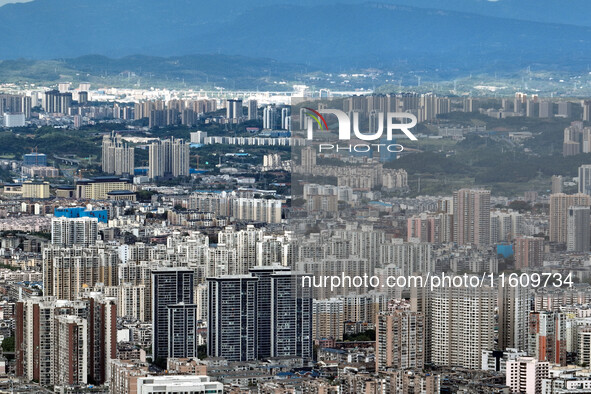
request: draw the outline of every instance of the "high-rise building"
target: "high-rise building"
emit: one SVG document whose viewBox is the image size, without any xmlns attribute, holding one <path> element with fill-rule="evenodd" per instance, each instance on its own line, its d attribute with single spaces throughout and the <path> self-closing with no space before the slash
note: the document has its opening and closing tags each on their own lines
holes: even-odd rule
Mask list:
<svg viewBox="0 0 591 394">
<path fill-rule="evenodd" d="M 421 214 L 413 216 L 407 219 L 407 239 L 409 242 L 414 239 L 421 241 L 419 242 L 440 243 L 452 242 L 452 231 L 451 227 L 452 221 L 452 216 L 444 213 L 432 214 L 421 213 Z"/>
<path fill-rule="evenodd" d="M 205 144 L 207 137 L 207 132 L 198 130 L 198 131 L 190 133 L 190 140 L 191 144 Z"/>
<path fill-rule="evenodd" d="M 301 149 L 301 163 L 302 169 L 304 173 L 310 173 L 316 165 L 316 151 L 311 147 L 306 147 Z"/>
<path fill-rule="evenodd" d="M 555 194 L 564 192 L 563 191 L 563 177 L 560 175 L 553 175 L 551 179 L 551 194 Z"/>
<path fill-rule="evenodd" d="M 271 357 L 298 357 L 307 362 L 313 359 L 312 318 L 312 304 L 311 289 L 302 285 L 302 273 L 290 271 L 280 271 L 271 275 Z"/>
<path fill-rule="evenodd" d="M 344 312 L 344 301 L 340 298 L 329 298 L 331 299 L 317 300 L 313 300 L 313 340 L 332 339 L 339 341 L 343 339 L 345 317 Z"/>
<path fill-rule="evenodd" d="M 43 267 L 44 291 L 46 295 L 53 296 L 63 300 L 77 300 L 82 289 L 88 287 L 92 287 L 97 283 L 102 283 L 106 286 L 114 286 L 118 284 L 117 268 L 119 260 L 116 248 L 101 245 L 64 247 L 51 245 L 43 249 Z"/>
<path fill-rule="evenodd" d="M 539 118 L 550 118 L 554 116 L 553 107 L 553 103 L 549 101 L 541 101 L 539 104 Z"/>
<path fill-rule="evenodd" d="M 240 122 L 243 117 L 243 101 L 240 99 L 229 99 L 226 103 L 226 119 L 231 123 L 236 123 Z"/>
<path fill-rule="evenodd" d="M 43 105 L 43 109 L 45 112 L 52 113 L 68 114 L 70 108 L 72 103 L 72 92 L 61 92 L 57 90 L 52 90 L 45 92 L 44 96 Z"/>
<path fill-rule="evenodd" d="M 582 153 L 591 153 L 591 127 L 585 127 L 582 132 L 582 145 L 581 147 Z"/>
<path fill-rule="evenodd" d="M 257 359 L 263 359 L 271 356 L 271 344 L 269 340 L 271 337 L 271 308 L 272 282 L 271 277 L 273 274 L 291 270 L 287 267 L 276 265 L 268 266 L 255 266 L 250 268 L 250 272 L 254 277 L 258 278 L 257 287 L 257 344 Z"/>
<path fill-rule="evenodd" d="M 207 279 L 209 288 L 208 293 L 209 302 L 208 321 L 208 344 L 207 348 L 209 357 L 222 357 L 230 361 L 251 361 L 257 359 L 257 318 L 256 314 L 258 299 L 257 283 L 259 279 L 251 275 L 229 275 Z"/>
<path fill-rule="evenodd" d="M 591 165 L 586 164 L 579 167 L 578 172 L 578 192 L 586 194 L 591 196 Z"/>
<path fill-rule="evenodd" d="M 197 306 L 194 304 L 187 304 L 182 302 L 172 305 L 168 305 L 168 345 L 167 356 L 170 358 L 192 358 L 197 357 L 198 340 L 197 335 Z"/>
<path fill-rule="evenodd" d="M 457 243 L 461 245 L 472 244 L 479 246 L 490 244 L 490 191 L 479 189 L 462 189 L 453 193 L 453 204 L 454 238 Z"/>
<path fill-rule="evenodd" d="M 78 94 L 78 100 L 77 100 L 79 105 L 84 105 L 88 103 L 88 92 L 86 91 L 79 91 Z"/>
<path fill-rule="evenodd" d="M 424 318 L 422 314 L 408 310 L 396 310 L 389 313 L 384 313 L 377 316 L 376 329 L 376 371 L 381 371 L 389 369 L 404 370 L 410 369 L 417 370 L 422 370 L 424 365 L 424 347 L 425 343 Z"/>
<path fill-rule="evenodd" d="M 187 305 L 194 305 L 194 294 L 193 290 L 194 278 L 194 271 L 189 269 L 177 268 L 160 268 L 152 271 L 151 276 L 152 280 L 151 285 L 153 333 L 152 349 L 153 359 L 158 361 L 169 357 L 169 335 L 170 337 L 169 307 L 183 303 Z M 176 318 L 179 310 L 175 310 L 171 315 Z M 172 327 L 176 332 L 176 327 Z"/>
<path fill-rule="evenodd" d="M 549 234 L 549 240 L 552 242 L 556 242 L 566 244 L 567 240 L 568 208 L 574 206 L 591 206 L 591 197 L 588 195 L 580 193 L 572 195 L 568 195 L 563 193 L 559 193 L 550 195 L 550 205 L 549 210 L 550 214 L 549 221 L 550 225 Z"/>
<path fill-rule="evenodd" d="M 528 100 L 526 104 L 526 116 L 529 117 L 534 117 L 536 104 L 533 100 Z"/>
<path fill-rule="evenodd" d="M 47 166 L 47 155 L 43 153 L 31 153 L 23 155 L 23 163 L 21 163 L 25 166 Z"/>
<path fill-rule="evenodd" d="M 590 229 L 591 221 L 591 211 L 589 206 L 572 206 L 568 208 L 567 219 L 567 251 L 576 252 L 588 252 L 590 248 L 591 238 L 591 233 Z"/>
<path fill-rule="evenodd" d="M 508 360 L 506 366 L 506 385 L 509 386 L 512 393 L 536 394 L 542 392 L 542 380 L 549 377 L 549 363 L 546 361 L 539 361 L 532 357 L 520 357 L 514 360 Z"/>
<path fill-rule="evenodd" d="M 477 108 L 477 100 L 473 98 L 465 98 L 463 101 L 463 112 L 474 112 Z"/>
<path fill-rule="evenodd" d="M 425 333 L 431 337 L 431 363 L 441 366 L 458 366 L 470 369 L 481 369 L 482 350 L 494 348 L 494 340 L 495 310 L 497 298 L 495 289 L 485 286 L 479 288 L 447 286 L 439 288 L 422 295 L 429 300 L 428 315 L 425 315 L 425 319 L 430 321 L 429 332 Z"/>
<path fill-rule="evenodd" d="M 520 236 L 515 239 L 515 248 L 514 253 L 515 269 L 521 269 L 531 267 L 537 267 L 542 266 L 544 249 L 544 238 L 527 236 Z"/>
<path fill-rule="evenodd" d="M 140 321 L 148 321 L 148 317 L 150 312 L 148 309 L 149 304 L 146 306 L 146 298 L 149 290 L 145 284 L 136 285 L 129 283 L 122 283 L 117 287 L 118 311 L 118 316 L 136 319 Z"/>
<path fill-rule="evenodd" d="M 55 318 L 56 321 L 54 327 L 55 331 L 53 334 L 55 338 L 54 357 L 54 385 L 74 386 L 78 386 L 87 384 L 88 358 L 88 329 L 87 320 L 73 315 L 62 315 Z"/>
<path fill-rule="evenodd" d="M 582 100 L 581 102 L 582 110 L 583 108 L 583 113 L 582 120 L 586 122 L 590 122 L 591 120 L 591 100 Z"/>
<path fill-rule="evenodd" d="M 577 345 L 577 363 L 580 365 L 591 365 L 591 327 L 585 326 L 578 329 L 577 334 L 578 341 L 576 345 Z"/>
<path fill-rule="evenodd" d="M 491 211 L 490 226 L 490 243 L 494 244 L 499 242 L 510 241 L 523 233 L 523 215 L 517 212 L 510 210 L 508 211 L 502 210 Z"/>
<path fill-rule="evenodd" d="M 70 247 L 75 245 L 84 246 L 95 245 L 98 235 L 98 219 L 89 217 L 69 218 L 62 217 L 60 218 L 53 218 L 51 222 L 52 227 L 51 236 L 51 241 L 53 245 L 65 247 Z"/>
<path fill-rule="evenodd" d="M 528 355 L 531 355 L 541 361 L 547 361 L 554 364 L 566 365 L 566 317 L 564 313 L 560 312 L 540 311 L 542 312 L 530 312 L 529 321 Z"/>
<path fill-rule="evenodd" d="M 27 381 L 35 381 L 44 386 L 53 386 L 56 380 L 55 369 L 57 362 L 58 337 L 56 335 L 56 317 L 65 315 L 86 319 L 88 312 L 87 303 L 82 301 L 59 301 L 54 297 L 31 297 L 26 299 L 18 301 L 15 306 L 15 336 L 16 376 L 22 377 Z M 67 350 L 68 334 L 64 332 L 65 338 L 61 343 Z M 67 361 L 66 368 L 71 363 Z"/>
<path fill-rule="evenodd" d="M 171 138 L 166 140 L 159 140 L 149 145 L 149 162 L 148 175 L 151 179 L 168 176 L 176 177 L 189 175 L 189 159 L 190 151 L 189 144 L 182 139 Z"/>
<path fill-rule="evenodd" d="M 32 98 L 30 96 L 16 95 L 4 94 L 0 94 L 0 114 L 23 114 L 26 119 L 29 119 L 31 116 Z"/>
<path fill-rule="evenodd" d="M 273 130 L 278 128 L 279 124 L 279 119 L 280 114 L 277 107 L 274 105 L 267 105 L 263 110 L 263 129 L 269 129 Z"/>
<path fill-rule="evenodd" d="M 281 110 L 281 129 L 288 130 L 292 129 L 291 128 L 291 111 L 289 107 L 282 107 Z"/>
<path fill-rule="evenodd" d="M 558 104 L 558 116 L 564 117 L 567 118 L 571 118 L 572 116 L 572 112 L 573 106 L 572 102 L 562 101 L 561 100 Z"/>
<path fill-rule="evenodd" d="M 391 242 L 385 242 L 380 245 L 380 265 L 383 266 L 393 265 L 399 268 L 403 275 L 410 275 L 419 272 L 432 272 L 434 269 L 432 258 L 432 252 L 433 246 L 429 243 L 409 242 L 403 243 L 398 239 Z"/>
<path fill-rule="evenodd" d="M 509 348 L 523 351 L 527 350 L 528 331 L 528 327 L 530 307 L 530 293 L 528 288 L 519 286 L 511 287 L 506 280 L 503 285 L 499 285 L 498 292 L 498 349 L 504 351 Z"/>
<path fill-rule="evenodd" d="M 149 128 L 152 129 L 158 127 L 164 127 L 168 125 L 167 120 L 167 115 L 168 111 L 164 109 L 153 109 L 148 112 L 149 123 Z"/>
<path fill-rule="evenodd" d="M 258 105 L 257 100 L 251 99 L 248 103 L 248 120 L 256 120 L 258 117 Z"/>
<path fill-rule="evenodd" d="M 112 134 L 103 136 L 102 147 L 102 170 L 104 173 L 117 175 L 130 174 L 134 174 L 134 148 L 123 142 L 120 134 L 116 134 L 113 131 Z"/>
<path fill-rule="evenodd" d="M 352 294 L 341 297 L 344 303 L 344 316 L 345 322 L 366 322 L 372 324 L 376 324 L 376 316 L 380 313 L 388 309 L 388 302 L 390 299 L 387 294 L 381 293 L 374 293 L 370 294 Z"/>
<path fill-rule="evenodd" d="M 231 200 L 231 211 L 234 218 L 238 220 L 245 220 L 257 222 L 274 223 L 281 223 L 281 215 L 282 201 L 273 199 L 238 198 Z"/>
<path fill-rule="evenodd" d="M 181 124 L 185 125 L 186 126 L 193 126 L 197 124 L 199 117 L 197 113 L 192 109 L 184 109 L 181 113 Z"/>
<path fill-rule="evenodd" d="M 97 292 L 90 292 L 85 300 L 88 304 L 88 315 L 87 319 L 88 325 L 88 373 L 92 380 L 96 384 L 101 384 L 109 381 L 110 375 L 109 362 L 117 357 L 117 299 L 113 297 L 105 297 L 103 293 Z"/>
</svg>

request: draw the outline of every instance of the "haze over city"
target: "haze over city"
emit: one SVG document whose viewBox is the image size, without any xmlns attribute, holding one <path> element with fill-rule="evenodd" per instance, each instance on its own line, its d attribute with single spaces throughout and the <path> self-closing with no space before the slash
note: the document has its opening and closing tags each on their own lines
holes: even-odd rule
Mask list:
<svg viewBox="0 0 591 394">
<path fill-rule="evenodd" d="M 0 392 L 137 394 L 162 393 L 298 394 L 345 393 L 591 393 L 591 26 L 588 0 L 515 0 L 247 1 L 61 0 L 0 1 Z"/>
</svg>

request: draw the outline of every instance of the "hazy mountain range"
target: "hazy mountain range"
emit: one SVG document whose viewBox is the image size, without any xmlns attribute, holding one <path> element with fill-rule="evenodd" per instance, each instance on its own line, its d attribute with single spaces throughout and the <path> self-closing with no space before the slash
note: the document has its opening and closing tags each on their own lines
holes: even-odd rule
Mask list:
<svg viewBox="0 0 591 394">
<path fill-rule="evenodd" d="M 337 71 L 354 67 L 377 67 L 438 69 L 456 72 L 519 69 L 530 65 L 541 68 L 586 69 L 591 62 L 591 3 L 587 0 L 445 0 L 389 0 L 384 2 L 289 0 L 263 0 L 259 1 L 229 0 L 205 1 L 183 0 L 35 0 L 27 3 L 11 4 L 0 7 L 0 59 L 48 59 L 71 58 L 92 54 L 119 57 L 139 54 L 153 56 L 178 56 L 200 54 L 235 55 L 268 59 Z"/>
</svg>

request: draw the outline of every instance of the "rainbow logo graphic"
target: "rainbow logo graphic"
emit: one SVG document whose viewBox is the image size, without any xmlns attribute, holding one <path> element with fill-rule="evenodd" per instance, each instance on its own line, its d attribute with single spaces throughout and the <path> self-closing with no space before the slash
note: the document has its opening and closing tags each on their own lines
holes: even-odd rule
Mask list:
<svg viewBox="0 0 591 394">
<path fill-rule="evenodd" d="M 310 112 L 312 112 L 307 114 L 308 115 L 314 119 L 318 125 L 319 129 L 329 130 L 326 121 L 322 115 L 320 113 L 313 109 L 306 107 L 303 108 Z"/>
</svg>

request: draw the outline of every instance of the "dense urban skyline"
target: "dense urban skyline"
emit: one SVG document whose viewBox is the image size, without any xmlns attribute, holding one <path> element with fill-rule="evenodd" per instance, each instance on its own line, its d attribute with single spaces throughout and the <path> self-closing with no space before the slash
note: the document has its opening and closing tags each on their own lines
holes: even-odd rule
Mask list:
<svg viewBox="0 0 591 394">
<path fill-rule="evenodd" d="M 519 0 L 451 0 L 442 4 L 429 0 L 248 1 L 62 0 L 0 1 L 3 42 L 0 53 L 0 391 L 25 393 L 182 394 L 524 393 L 531 394 L 591 393 L 591 77 L 589 5 L 585 1 Z"/>
</svg>

